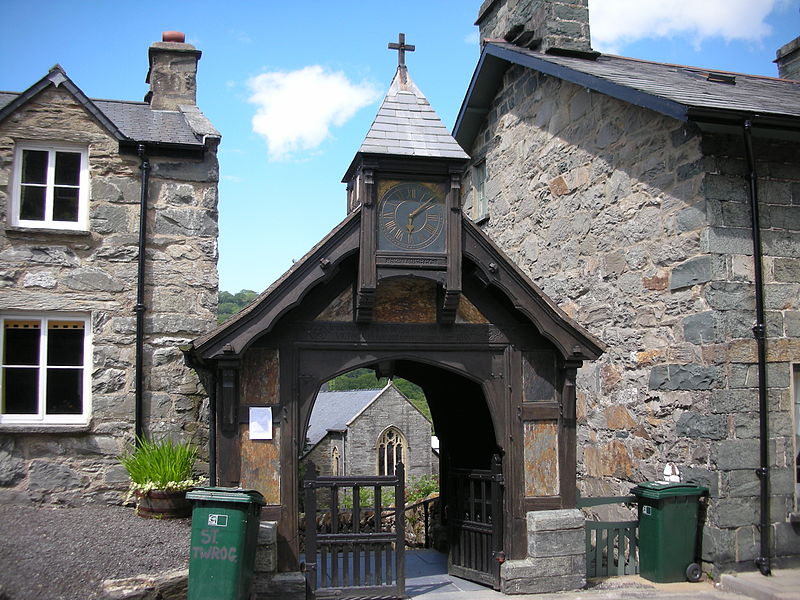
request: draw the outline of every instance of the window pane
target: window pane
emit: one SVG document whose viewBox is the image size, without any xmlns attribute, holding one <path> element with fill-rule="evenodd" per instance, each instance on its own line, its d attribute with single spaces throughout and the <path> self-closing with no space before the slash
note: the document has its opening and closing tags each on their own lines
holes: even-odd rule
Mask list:
<svg viewBox="0 0 800 600">
<path fill-rule="evenodd" d="M 10 321 L 6 321 L 4 334 L 5 340 L 3 359 L 5 365 L 39 365 L 40 331 L 38 321 Z"/>
<path fill-rule="evenodd" d="M 51 321 L 48 325 L 48 337 L 47 360 L 48 366 L 84 366 L 84 326 L 82 322 L 55 322 Z"/>
<path fill-rule="evenodd" d="M 68 152 L 56 152 L 55 179 L 55 185 L 64 185 L 79 186 L 81 156 L 80 153 Z"/>
<path fill-rule="evenodd" d="M 3 368 L 3 414 L 37 414 L 38 399 L 38 368 Z"/>
<path fill-rule="evenodd" d="M 62 221 L 77 222 L 78 218 L 79 202 L 78 198 L 79 192 L 79 188 L 54 187 L 53 221 Z"/>
<path fill-rule="evenodd" d="M 45 202 L 46 188 L 35 186 L 21 186 L 20 193 L 21 191 L 20 213 L 19 218 L 23 220 L 34 220 L 41 221 L 45 219 Z"/>
<path fill-rule="evenodd" d="M 47 172 L 48 152 L 35 150 L 23 150 L 22 171 L 22 183 L 31 183 L 46 184 L 47 180 Z"/>
<path fill-rule="evenodd" d="M 47 369 L 46 414 L 82 414 L 82 379 L 83 369 Z"/>
</svg>

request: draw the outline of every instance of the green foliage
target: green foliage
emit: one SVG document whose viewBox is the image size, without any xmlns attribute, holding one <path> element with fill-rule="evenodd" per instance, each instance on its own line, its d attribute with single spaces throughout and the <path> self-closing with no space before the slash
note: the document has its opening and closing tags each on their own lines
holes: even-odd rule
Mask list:
<svg viewBox="0 0 800 600">
<path fill-rule="evenodd" d="M 366 509 L 374 508 L 374 498 L 375 496 L 373 487 L 361 487 L 359 490 L 359 501 L 361 509 Z M 381 507 L 387 507 L 394 506 L 395 502 L 395 493 L 393 487 L 381 487 Z M 353 498 L 352 489 L 343 489 L 339 491 L 339 507 L 345 509 L 353 509 Z"/>
<path fill-rule="evenodd" d="M 328 382 L 328 389 L 332 391 L 339 391 L 384 388 L 389 378 L 377 378 L 372 370 L 365 368 L 360 368 L 343 374 L 333 379 Z M 428 420 L 432 421 L 431 413 L 422 388 L 407 380 L 400 378 L 394 378 L 393 383 Z"/>
<path fill-rule="evenodd" d="M 187 489 L 197 483 L 192 477 L 192 472 L 197 456 L 197 448 L 189 442 L 176 443 L 166 437 L 158 441 L 149 441 L 145 439 L 139 439 L 137 446 L 119 457 L 120 462 L 127 471 L 132 483 L 132 488 L 141 491 L 156 489 L 165 490 Z"/>
<path fill-rule="evenodd" d="M 258 292 L 244 289 L 235 294 L 224 291 L 220 291 L 218 297 L 218 315 L 217 317 L 218 323 L 222 323 L 233 315 L 237 313 L 246 306 L 254 299 L 258 296 Z"/>
<path fill-rule="evenodd" d="M 439 480 L 438 475 L 433 474 L 431 475 L 425 475 L 417 477 L 412 476 L 406 488 L 406 503 L 415 503 L 420 501 L 435 493 L 439 494 Z"/>
</svg>

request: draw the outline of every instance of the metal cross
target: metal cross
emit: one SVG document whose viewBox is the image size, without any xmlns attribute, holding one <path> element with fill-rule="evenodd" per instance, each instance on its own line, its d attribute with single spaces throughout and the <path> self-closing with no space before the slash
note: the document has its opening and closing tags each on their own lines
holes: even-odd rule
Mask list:
<svg viewBox="0 0 800 600">
<path fill-rule="evenodd" d="M 399 33 L 398 43 L 388 43 L 388 49 L 394 50 L 398 50 L 398 66 L 405 67 L 405 52 L 407 51 L 411 52 L 415 51 L 415 45 L 409 45 L 405 44 L 405 33 Z"/>
</svg>

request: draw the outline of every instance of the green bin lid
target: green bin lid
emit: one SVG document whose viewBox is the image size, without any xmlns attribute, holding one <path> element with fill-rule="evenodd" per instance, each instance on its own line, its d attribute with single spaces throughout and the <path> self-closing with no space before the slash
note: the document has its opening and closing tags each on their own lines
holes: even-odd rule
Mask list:
<svg viewBox="0 0 800 600">
<path fill-rule="evenodd" d="M 261 493 L 256 490 L 228 487 L 198 487 L 187 493 L 185 497 L 189 500 L 206 501 L 230 502 L 249 503 L 265 505 L 266 503 Z"/>
<path fill-rule="evenodd" d="M 631 489 L 631 493 L 637 496 L 654 499 L 681 496 L 699 496 L 708 492 L 708 488 L 690 483 L 678 483 L 659 481 L 652 481 L 650 482 L 643 482 Z"/>
</svg>

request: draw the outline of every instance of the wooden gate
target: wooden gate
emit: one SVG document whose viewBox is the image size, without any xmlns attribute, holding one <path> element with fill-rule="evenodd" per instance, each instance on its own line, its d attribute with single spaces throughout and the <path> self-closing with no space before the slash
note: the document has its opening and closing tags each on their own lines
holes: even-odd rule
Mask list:
<svg viewBox="0 0 800 600">
<path fill-rule="evenodd" d="M 499 590 L 500 580 L 500 565 L 503 559 L 502 550 L 503 480 L 500 456 L 494 455 L 491 470 L 451 469 L 449 474 L 447 522 L 448 520 L 450 550 L 447 571 L 452 575 L 487 585 Z"/>
<path fill-rule="evenodd" d="M 306 521 L 305 530 L 305 559 L 304 568 L 309 595 L 314 599 L 379 597 L 384 598 L 401 598 L 405 596 L 404 549 L 405 542 L 404 523 L 404 466 L 398 462 L 393 476 L 319 476 L 314 465 L 309 463 L 304 481 Z"/>
</svg>

